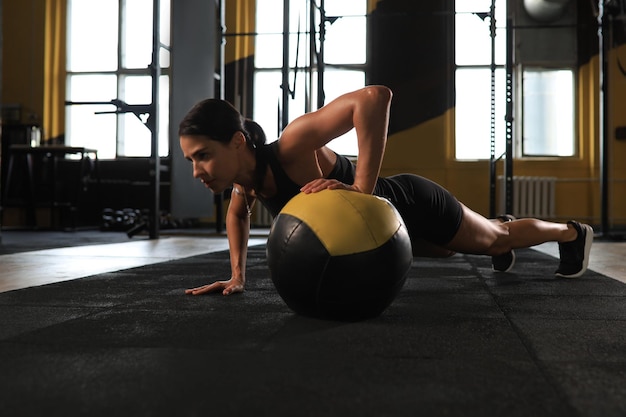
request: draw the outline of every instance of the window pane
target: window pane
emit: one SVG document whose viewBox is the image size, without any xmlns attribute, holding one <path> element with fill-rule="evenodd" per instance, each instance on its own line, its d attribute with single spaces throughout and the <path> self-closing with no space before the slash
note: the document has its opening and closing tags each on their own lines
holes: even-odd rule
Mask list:
<svg viewBox="0 0 626 417">
<path fill-rule="evenodd" d="M 325 0 L 325 11 L 327 17 L 340 17 L 335 22 L 326 24 L 326 40 L 324 46 L 325 59 L 326 63 L 341 64 L 347 63 L 354 64 L 361 64 L 366 62 L 366 1 Z"/>
<path fill-rule="evenodd" d="M 160 64 L 162 68 L 168 68 L 170 65 L 170 53 L 169 48 L 171 45 L 171 29 L 170 12 L 171 8 L 170 4 L 170 0 L 161 0 L 160 3 L 161 12 L 160 17 L 160 43 L 165 46 L 160 49 Z"/>
<path fill-rule="evenodd" d="M 457 13 L 460 12 L 464 13 L 469 12 L 489 12 L 491 5 L 492 0 L 455 0 L 455 9 Z"/>
<path fill-rule="evenodd" d="M 259 72 L 255 73 L 254 92 L 255 101 L 253 110 L 254 112 L 253 118 L 262 126 L 266 134 L 269 143 L 277 139 L 280 131 L 280 117 L 282 117 L 282 91 L 281 87 L 282 75 L 280 70 Z M 305 77 L 301 73 L 296 80 L 295 93 L 293 98 L 289 98 L 288 106 L 289 122 L 301 115 L 305 112 L 306 105 L 306 101 L 310 94 L 305 94 Z M 290 88 L 294 90 L 293 77 L 290 77 Z"/>
<path fill-rule="evenodd" d="M 280 87 L 281 79 L 280 70 L 270 72 L 257 72 L 255 76 L 255 97 L 262 98 L 255 101 L 253 118 L 263 127 L 269 142 L 276 140 L 279 130 L 280 103 L 282 98 L 282 91 Z M 327 70 L 324 75 L 326 103 L 345 93 L 361 88 L 365 85 L 365 74 L 361 71 L 341 71 Z M 354 130 L 330 142 L 329 147 L 339 153 L 349 155 L 356 155 L 358 150 L 356 135 Z M 289 117 L 290 121 L 305 113 L 304 77 L 299 77 L 297 92 L 294 99 L 289 101 Z M 313 90 L 317 89 L 317 85 L 312 86 Z"/>
<path fill-rule="evenodd" d="M 486 16 L 484 20 L 476 13 L 490 13 L 491 1 L 477 0 L 478 1 L 456 0 L 455 33 L 455 61 L 457 65 L 486 65 L 491 63 L 491 52 L 490 17 Z M 505 64 L 506 42 L 506 0 L 496 0 L 496 23 L 495 52 L 496 64 L 501 65 Z"/>
<path fill-rule="evenodd" d="M 283 0 L 257 0 L 257 32 L 262 34 L 256 36 L 255 67 L 272 70 L 255 71 L 254 92 L 255 101 L 253 118 L 264 128 L 269 141 L 275 140 L 279 134 L 282 96 L 282 76 L 280 70 L 283 58 L 282 21 Z M 325 0 L 326 15 L 341 17 L 333 23 L 328 22 L 325 27 L 327 32 L 324 47 L 324 61 L 328 64 L 364 64 L 366 60 L 366 0 Z M 295 90 L 295 96 L 289 99 L 289 122 L 317 105 L 317 81 L 316 68 L 312 69 L 314 75 L 310 76 L 310 37 L 308 33 L 301 33 L 310 31 L 309 23 L 310 1 L 290 0 L 290 43 L 289 48 L 291 69 L 296 65 L 297 32 L 300 31 L 298 64 L 299 70 L 294 88 L 294 72 L 290 72 L 290 88 Z M 325 73 L 325 98 L 327 102 L 344 93 L 363 87 L 365 80 L 364 72 L 340 70 L 327 66 Z M 352 155 L 356 154 L 357 145 L 355 136 L 353 132 L 333 141 L 328 145 L 338 152 Z M 319 11 L 314 9 L 317 31 L 319 26 Z"/>
<path fill-rule="evenodd" d="M 282 65 L 283 54 L 282 53 L 282 35 L 257 35 L 255 43 L 255 66 L 258 68 L 280 68 Z"/>
<path fill-rule="evenodd" d="M 94 114 L 98 112 L 110 112 L 115 110 L 115 106 L 104 104 L 102 105 L 74 105 L 66 107 L 66 142 L 71 146 L 80 146 L 98 150 L 98 158 L 116 158 L 116 116 L 112 114 Z M 69 77 L 68 84 L 68 95 L 70 101 L 97 101 L 108 102 L 117 96 L 116 77 L 112 75 L 77 75 Z"/>
<path fill-rule="evenodd" d="M 118 148 L 120 156 L 150 156 L 151 144 L 151 131 L 132 113 L 127 113 L 120 116 L 121 132 L 118 139 Z M 152 95 L 151 76 L 134 76 L 132 77 L 125 77 L 123 99 L 127 104 L 147 104 L 151 103 Z"/>
<path fill-rule="evenodd" d="M 269 143 L 277 140 L 279 129 L 280 104 L 282 95 L 282 91 L 280 87 L 282 78 L 280 71 L 273 71 L 269 72 L 256 72 L 254 84 L 254 98 L 253 119 L 263 127 Z"/>
<path fill-rule="evenodd" d="M 257 35 L 255 41 L 255 66 L 258 68 L 281 68 L 283 64 L 283 38 L 282 34 L 266 34 L 264 35 Z M 308 61 L 308 37 L 303 34 L 299 37 L 294 31 L 289 40 L 290 44 L 289 49 L 290 52 L 289 61 L 292 68 L 296 66 L 296 57 L 298 60 L 298 66 L 302 67 L 307 65 Z M 282 27 L 276 28 L 276 32 L 282 32 Z M 297 46 L 298 40 L 300 44 L 299 52 Z"/>
<path fill-rule="evenodd" d="M 71 75 L 68 79 L 68 100 L 88 102 L 107 102 L 118 97 L 129 104 L 148 105 L 152 100 L 152 85 L 148 67 L 152 60 L 152 0 L 126 0 L 121 2 L 124 8 L 123 13 L 124 22 L 122 39 L 123 63 L 131 68 L 145 68 L 145 75 L 123 78 L 118 75 Z M 119 114 L 93 114 L 97 112 L 111 112 L 116 109 L 113 105 L 76 105 L 67 107 L 67 119 L 66 140 L 68 144 L 99 149 L 100 158 L 114 158 L 118 156 L 151 156 L 151 131 L 132 113 Z M 68 19 L 70 23 L 68 33 L 68 57 L 76 57 L 67 61 L 74 72 L 87 71 L 118 71 L 117 59 L 118 41 L 118 0 L 105 0 L 98 2 L 83 0 L 68 0 Z M 161 75 L 159 109 L 159 154 L 164 157 L 169 154 L 168 128 L 169 124 L 169 84 L 167 75 Z M 170 41 L 170 0 L 161 0 L 161 42 L 168 47 Z M 169 52 L 161 48 L 162 66 L 169 66 Z"/>
<path fill-rule="evenodd" d="M 120 156 L 151 157 L 151 143 L 152 133 L 144 121 L 148 119 L 144 115 L 141 120 L 131 112 L 120 116 L 121 132 L 119 136 L 118 152 Z M 169 143 L 168 139 L 169 119 L 169 82 L 167 76 L 161 76 L 159 89 L 159 156 L 167 156 L 169 152 Z M 135 76 L 124 78 L 125 101 L 129 104 L 150 104 L 152 99 L 152 85 L 151 77 L 145 76 Z"/>
<path fill-rule="evenodd" d="M 492 61 L 492 41 L 490 27 L 491 0 L 455 0 L 455 61 L 457 65 L 455 84 L 456 97 L 455 120 L 456 133 L 455 142 L 455 154 L 457 159 L 489 159 L 491 152 L 491 71 L 489 67 Z M 504 116 L 505 112 L 505 76 L 503 68 L 496 69 L 495 124 L 496 139 L 495 146 L 496 157 L 500 157 L 504 152 L 506 145 Z M 506 0 L 496 0 L 495 9 L 496 30 L 495 43 L 495 64 L 501 66 L 505 63 L 506 47 Z M 463 66 L 482 66 L 485 68 L 463 68 Z"/>
<path fill-rule="evenodd" d="M 491 62 L 491 50 L 489 34 L 489 26 L 488 22 L 483 22 L 480 18 L 473 14 L 457 14 L 455 20 L 455 60 L 457 65 L 488 64 Z"/>
<path fill-rule="evenodd" d="M 353 64 L 361 64 L 365 62 L 366 56 L 366 5 L 365 1 L 356 1 L 348 2 L 335 0 L 325 2 L 326 15 L 341 17 L 333 23 L 327 22 L 326 27 L 326 37 L 324 45 L 326 62 L 340 64 L 348 63 Z M 282 16 L 283 0 L 260 0 L 257 4 L 257 31 L 260 35 L 256 35 L 256 66 L 260 68 L 277 68 L 282 66 L 282 39 L 283 23 Z M 300 31 L 299 39 L 300 43 L 298 66 L 308 65 L 309 51 L 309 35 L 310 25 L 308 17 L 309 9 L 309 2 L 292 0 L 290 4 L 290 65 L 295 67 L 296 45 L 298 38 L 298 31 Z M 315 10 L 316 24 L 316 31 L 319 26 L 319 11 Z"/>
<path fill-rule="evenodd" d="M 324 75 L 325 102 L 327 103 L 345 93 L 364 87 L 365 83 L 365 73 L 361 71 L 337 71 L 327 70 Z M 328 145 L 331 149 L 340 154 L 347 155 L 357 155 L 358 151 L 358 146 L 356 133 L 353 128 L 351 131 L 338 138 L 331 141 Z"/>
<path fill-rule="evenodd" d="M 324 58 L 325 62 L 333 64 L 361 64 L 366 62 L 366 17 L 343 17 L 334 22 L 332 25 L 327 25 L 326 40 L 324 44 Z"/>
<path fill-rule="evenodd" d="M 122 66 L 126 68 L 147 68 L 150 64 L 152 60 L 152 30 L 153 16 L 152 12 L 153 0 L 133 0 L 125 2 L 125 18 L 123 30 L 122 49 Z"/>
<path fill-rule="evenodd" d="M 366 1 L 357 1 L 335 0 L 326 0 L 325 2 L 326 16 L 361 16 L 367 14 L 367 6 Z"/>
<path fill-rule="evenodd" d="M 487 65 L 491 63 L 491 42 L 489 17 L 483 22 L 479 17 L 474 14 L 457 14 L 456 18 L 455 39 L 455 61 L 457 65 Z M 506 32 L 504 28 L 496 30 L 495 56 L 496 60 L 496 64 L 501 65 L 505 64 L 506 44 Z"/>
<path fill-rule="evenodd" d="M 162 75 L 160 78 L 159 96 L 159 155 L 163 157 L 168 156 L 170 151 L 169 146 L 169 118 L 170 120 L 169 103 L 170 93 L 169 88 L 170 84 L 169 80 L 169 76 Z"/>
<path fill-rule="evenodd" d="M 530 156 L 570 156 L 574 155 L 574 79 L 572 70 L 557 70 L 525 69 L 523 76 L 523 154 Z"/>
<path fill-rule="evenodd" d="M 257 33 L 271 33 L 282 32 L 283 18 L 283 0 L 256 0 L 256 29 Z"/>
<path fill-rule="evenodd" d="M 103 0 L 95 2 L 90 0 L 68 0 L 68 51 L 67 58 L 69 71 L 111 71 L 117 69 L 118 0 Z"/>
<path fill-rule="evenodd" d="M 487 69 L 457 69 L 455 82 L 456 90 L 455 130 L 456 132 L 455 153 L 457 159 L 489 159 L 491 150 L 491 71 Z M 499 68 L 496 72 L 496 112 L 495 116 L 496 150 L 496 158 L 504 153 L 506 144 L 504 116 L 505 110 L 505 71 Z"/>
</svg>

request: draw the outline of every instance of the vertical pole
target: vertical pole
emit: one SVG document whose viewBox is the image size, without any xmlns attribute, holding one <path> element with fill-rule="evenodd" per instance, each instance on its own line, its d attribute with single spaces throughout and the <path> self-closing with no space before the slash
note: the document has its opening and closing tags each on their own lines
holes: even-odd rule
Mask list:
<svg viewBox="0 0 626 417">
<path fill-rule="evenodd" d="M 218 33 L 219 39 L 219 91 L 214 92 L 218 98 L 223 99 L 225 98 L 225 50 L 226 40 L 225 35 L 226 31 L 225 20 L 225 7 L 224 0 L 217 0 L 217 6 L 219 11 L 218 15 L 220 20 L 217 23 L 219 29 Z M 245 106 L 241 107 L 245 109 Z"/>
<path fill-rule="evenodd" d="M 325 102 L 324 83 L 324 73 L 325 69 L 324 56 L 324 49 L 326 26 L 326 17 L 324 0 L 320 0 L 320 7 L 319 5 L 320 12 L 319 43 L 320 41 L 319 51 L 317 58 L 318 83 L 317 88 L 317 107 L 318 109 L 324 106 Z"/>
<path fill-rule="evenodd" d="M 609 231 L 609 200 L 608 196 L 609 192 L 608 181 L 609 173 L 608 169 L 609 163 L 609 151 L 608 153 L 609 141 L 608 135 L 609 129 L 609 119 L 606 114 L 608 107 L 608 46 L 606 41 L 609 27 L 608 17 L 605 8 L 605 0 L 599 0 L 598 5 L 598 30 L 599 52 L 599 81 L 600 85 L 599 92 L 599 125 L 600 153 L 600 176 L 601 212 L 600 227 L 602 236 L 608 237 Z"/>
<path fill-rule="evenodd" d="M 283 54 L 282 77 L 282 106 L 280 132 L 286 127 L 289 121 L 289 100 L 290 96 L 289 75 L 290 70 L 289 63 L 289 51 L 290 29 L 290 0 L 283 0 Z"/>
<path fill-rule="evenodd" d="M 160 0 L 153 0 L 153 27 L 152 58 L 151 68 L 152 86 L 152 102 L 151 102 L 149 119 L 151 134 L 151 156 L 153 163 L 154 173 L 152 177 L 153 199 L 153 203 L 151 211 L 151 221 L 149 221 L 149 239 L 158 239 L 160 226 L 160 176 L 159 135 L 159 85 L 161 72 L 159 56 L 160 52 Z"/>
<path fill-rule="evenodd" d="M 315 23 L 316 9 L 316 0 L 309 0 L 309 64 L 307 85 L 309 94 L 305 103 L 305 113 L 312 111 L 312 96 L 313 92 L 312 90 L 314 75 L 313 66 L 317 63 L 317 59 L 316 55 L 317 51 L 316 36 L 317 32 Z"/>
<path fill-rule="evenodd" d="M 2 95 L 2 67 L 3 45 L 3 39 L 2 32 L 0 29 L 0 98 Z M 2 241 L 2 232 L 3 206 L 4 202 L 2 200 L 3 191 L 0 184 L 0 244 Z M 2 120 L 0 115 L 0 168 L 1 168 L 2 149 Z M 4 21 L 3 20 L 2 5 L 2 0 L 0 0 L 0 22 Z M 1 169 L 0 170 L 0 181 L 2 178 L 2 173 Z"/>
<path fill-rule="evenodd" d="M 495 147 L 496 139 L 496 122 L 495 118 L 496 108 L 496 70 L 495 51 L 496 29 L 495 6 L 495 0 L 492 0 L 490 11 L 490 27 L 491 49 L 491 66 L 490 103 L 490 188 L 490 218 L 496 218 L 496 161 Z"/>
<path fill-rule="evenodd" d="M 513 178 L 513 124 L 514 120 L 513 91 L 513 82 L 514 78 L 513 69 L 514 40 L 513 33 L 513 20 L 508 16 L 506 23 L 506 91 L 506 112 L 505 121 L 506 151 L 505 168 L 504 172 L 506 185 L 505 207 L 507 213 L 513 213 L 513 189 L 514 185 Z"/>
</svg>

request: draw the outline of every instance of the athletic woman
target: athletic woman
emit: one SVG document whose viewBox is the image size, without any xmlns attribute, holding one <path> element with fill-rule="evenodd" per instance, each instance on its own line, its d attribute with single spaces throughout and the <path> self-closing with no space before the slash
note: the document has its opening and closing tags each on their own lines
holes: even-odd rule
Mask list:
<svg viewBox="0 0 626 417">
<path fill-rule="evenodd" d="M 403 174 L 384 178 L 378 177 L 386 143 L 392 92 L 384 86 L 370 86 L 341 96 L 320 109 L 297 118 L 286 127 L 278 140 L 266 146 L 264 132 L 256 123 L 245 119 L 230 103 L 215 99 L 204 100 L 193 107 L 180 124 L 179 131 L 180 145 L 184 156 L 193 164 L 193 175 L 216 194 L 232 187 L 232 194 L 226 216 L 226 225 L 230 251 L 231 278 L 185 291 L 194 295 L 220 291 L 225 295 L 244 291 L 245 274 L 251 210 L 257 199 L 275 216 L 292 197 L 301 192 L 312 193 L 325 189 L 342 189 L 373 194 L 389 199 L 398 210 L 407 226 L 415 256 L 444 257 L 458 253 L 491 255 L 494 271 L 509 271 L 515 262 L 514 249 L 524 248 L 551 241 L 559 242 L 560 262 L 556 275 L 564 277 L 580 277 L 587 268 L 590 249 L 593 239 L 593 230 L 590 226 L 573 221 L 563 224 L 527 218 L 516 219 L 509 215 L 490 220 L 468 208 L 438 184 L 417 175 Z M 327 147 L 327 143 L 352 129 L 356 130 L 358 145 L 358 160 L 356 166 Z"/>
</svg>

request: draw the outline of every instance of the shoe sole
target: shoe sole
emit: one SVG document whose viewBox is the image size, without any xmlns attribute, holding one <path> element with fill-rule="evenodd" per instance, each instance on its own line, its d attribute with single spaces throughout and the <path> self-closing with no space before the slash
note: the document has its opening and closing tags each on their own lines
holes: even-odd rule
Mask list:
<svg viewBox="0 0 626 417">
<path fill-rule="evenodd" d="M 590 250 L 591 248 L 594 236 L 594 232 L 592 227 L 588 225 L 584 224 L 580 224 L 581 228 L 585 229 L 585 242 L 584 255 L 582 269 L 578 273 L 570 275 L 566 275 L 558 273 L 554 275 L 565 278 L 577 278 L 583 275 L 586 271 L 588 267 Z"/>
<path fill-rule="evenodd" d="M 492 270 L 495 272 L 500 272 L 505 273 L 511 271 L 511 270 L 514 266 L 516 261 L 516 256 L 514 251 L 512 249 L 511 253 L 512 257 L 512 260 L 508 268 L 504 270 L 495 269 L 492 264 Z"/>
</svg>

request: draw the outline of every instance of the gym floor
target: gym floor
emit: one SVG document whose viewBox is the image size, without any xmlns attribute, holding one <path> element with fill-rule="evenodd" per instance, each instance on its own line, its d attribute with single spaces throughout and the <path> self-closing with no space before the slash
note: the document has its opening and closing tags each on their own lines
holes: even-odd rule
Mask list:
<svg viewBox="0 0 626 417">
<path fill-rule="evenodd" d="M 0 246 L 0 292 L 80 278 L 92 275 L 193 256 L 198 254 L 222 251 L 228 249 L 225 236 L 217 236 L 208 231 L 194 231 L 184 230 L 180 232 L 163 232 L 159 240 L 150 240 L 143 234 L 130 239 L 122 232 L 101 232 L 95 231 L 61 232 L 3 231 Z M 626 242 L 619 242 L 596 240 L 592 248 L 589 268 L 606 276 L 626 283 Z M 541 252 L 558 258 L 558 244 L 548 243 L 533 248 Z M 251 245 L 264 243 L 268 229 L 253 229 L 251 236 Z"/>
<path fill-rule="evenodd" d="M 488 257 L 458 255 L 446 260 L 416 259 L 400 296 L 378 319 L 348 323 L 309 319 L 293 314 L 277 295 L 268 276 L 264 248 L 267 230 L 257 230 L 251 238 L 247 291 L 239 296 L 184 296 L 183 289 L 227 277 L 229 269 L 226 238 L 201 232 L 164 233 L 159 241 L 110 232 L 2 232 L 0 266 L 0 415 L 126 416 L 266 415 L 277 416 L 557 416 L 626 416 L 626 271 L 626 242 L 595 241 L 589 270 L 581 279 L 555 279 L 557 245 L 549 244 L 518 252 L 517 266 L 510 274 L 493 273 Z"/>
</svg>

